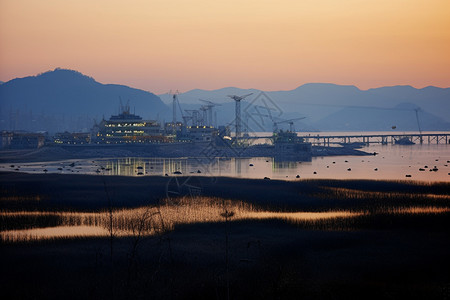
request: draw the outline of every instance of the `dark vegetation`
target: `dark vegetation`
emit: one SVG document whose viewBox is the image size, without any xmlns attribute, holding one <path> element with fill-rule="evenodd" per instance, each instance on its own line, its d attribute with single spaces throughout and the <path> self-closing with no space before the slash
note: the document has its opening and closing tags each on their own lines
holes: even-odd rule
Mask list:
<svg viewBox="0 0 450 300">
<path fill-rule="evenodd" d="M 0 188 L 1 194 L 0 209 L 16 210 L 78 210 L 89 211 L 108 208 L 108 198 L 105 194 L 104 183 L 108 186 L 111 202 L 114 207 L 135 207 L 152 204 L 157 204 L 160 199 L 168 197 L 167 190 L 175 189 L 182 196 L 192 193 L 189 186 L 199 188 L 203 196 L 218 197 L 238 200 L 255 204 L 261 207 L 281 211 L 324 211 L 344 209 L 360 210 L 374 207 L 374 200 L 388 206 L 429 206 L 447 204 L 439 199 L 435 199 L 423 196 L 429 194 L 447 196 L 450 190 L 450 184 L 445 182 L 439 183 L 426 183 L 410 181 L 333 180 L 306 180 L 292 181 L 245 179 L 222 177 L 176 177 L 176 181 L 166 177 L 137 177 L 86 175 L 29 174 L 8 172 L 0 172 Z M 358 193 L 361 191 L 374 193 Z"/>
<path fill-rule="evenodd" d="M 44 227 L 59 225 L 61 220 L 56 213 L 43 216 L 7 216 L 4 212 L 45 212 L 76 211 L 95 212 L 101 210 L 141 207 L 145 205 L 156 206 L 167 197 L 167 190 L 176 191 L 179 196 L 190 196 L 192 186 L 200 189 L 201 195 L 243 201 L 269 211 L 345 211 L 366 212 L 356 217 L 294 222 L 279 219 L 259 220 L 233 220 L 233 215 L 224 207 L 228 222 L 193 224 L 177 225 L 173 231 L 162 231 L 153 236 L 139 236 L 139 222 L 134 235 L 124 238 L 83 238 L 0 244 L 0 288 L 6 299 L 59 299 L 63 298 L 130 299 L 154 298 L 159 299 L 320 299 L 324 298 L 393 299 L 403 298 L 418 299 L 449 299 L 450 292 L 450 212 L 429 212 L 414 214 L 400 210 L 413 207 L 450 208 L 450 183 L 435 183 L 352 180 L 302 180 L 290 182 L 281 181 L 199 177 L 191 178 L 94 176 L 78 175 L 0 173 L 1 230 L 27 228 L 32 225 Z M 154 216 L 144 213 L 138 221 L 145 222 Z M 172 192 L 168 201 L 180 206 Z"/>
</svg>

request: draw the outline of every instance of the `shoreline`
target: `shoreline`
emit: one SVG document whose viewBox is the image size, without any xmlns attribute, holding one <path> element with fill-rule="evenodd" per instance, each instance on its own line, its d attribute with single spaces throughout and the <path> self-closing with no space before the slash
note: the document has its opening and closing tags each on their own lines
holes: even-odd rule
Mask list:
<svg viewBox="0 0 450 300">
<path fill-rule="evenodd" d="M 139 177 L 123 176 L 110 176 L 79 174 L 32 174 L 16 172 L 0 172 L 0 188 L 3 192 L 2 198 L 4 202 L 0 202 L 4 208 L 11 205 L 15 207 L 25 206 L 38 207 L 46 206 L 55 208 L 64 207 L 87 209 L 107 207 L 108 201 L 105 189 L 109 189 L 110 197 L 116 207 L 134 207 L 142 205 L 153 204 L 174 194 L 181 196 L 191 197 L 200 196 L 236 199 L 260 205 L 273 205 L 275 198 L 277 206 L 312 210 L 329 209 L 339 204 L 319 201 L 311 202 L 317 193 L 327 192 L 331 189 L 346 189 L 358 191 L 384 192 L 391 193 L 448 194 L 450 190 L 450 182 L 431 182 L 388 180 L 343 179 L 300 179 L 291 181 L 238 178 L 231 177 L 181 176 L 143 176 Z M 298 196 L 307 195 L 304 199 Z M 341 208 L 345 208 L 345 202 Z M 192 193 L 194 187 L 196 192 Z"/>
<path fill-rule="evenodd" d="M 450 183 L 428 183 L 370 180 L 325 180 L 321 179 L 289 181 L 219 177 L 142 177 L 12 173 L 0 172 L 0 206 L 3 230 L 34 228 L 56 228 L 70 218 L 77 225 L 76 214 L 112 212 L 120 220 L 120 212 L 141 207 L 155 207 L 168 204 L 176 215 L 188 211 L 195 216 L 196 196 L 217 203 L 222 210 L 250 206 L 261 212 L 295 212 L 366 211 L 364 215 L 316 221 L 294 222 L 280 218 L 235 220 L 222 218 L 219 222 L 181 223 L 159 236 L 142 236 L 137 234 L 122 237 L 115 233 L 110 237 L 64 237 L 37 241 L 2 242 L 0 249 L 0 262 L 4 267 L 0 273 L 0 286 L 5 297 L 12 299 L 65 299 L 70 291 L 69 299 L 145 299 L 225 298 L 228 278 L 232 299 L 268 299 L 273 295 L 289 299 L 325 299 L 332 293 L 336 299 L 360 298 L 380 299 L 385 297 L 420 299 L 443 299 L 448 295 L 450 258 L 449 213 L 402 213 L 402 207 L 450 208 Z M 168 225 L 170 214 L 145 221 L 148 225 L 157 228 L 159 219 Z M 163 202 L 169 189 L 184 198 Z M 199 193 L 191 194 L 191 187 L 198 187 Z M 147 215 L 133 214 L 128 215 L 143 219 Z"/>
<path fill-rule="evenodd" d="M 16 163 L 39 162 L 49 162 L 61 160 L 80 159 L 93 159 L 134 157 L 159 158 L 177 158 L 192 157 L 199 158 L 203 157 L 208 158 L 212 157 L 205 152 L 206 147 L 198 147 L 189 155 L 181 150 L 167 149 L 171 146 L 164 145 L 160 147 L 157 145 L 93 145 L 91 146 L 45 146 L 38 149 L 20 149 L 16 150 L 10 149 L 0 150 L 0 163 Z M 312 157 L 335 156 L 369 156 L 375 154 L 356 149 L 345 147 L 327 147 L 313 146 L 312 151 L 310 156 L 299 157 L 298 161 L 307 161 Z M 270 157 L 270 156 L 251 153 L 253 155 L 245 155 L 244 151 L 242 155 L 234 155 L 230 153 L 222 151 L 219 153 L 224 155 L 214 155 L 218 158 L 225 157 L 247 158 L 252 157 Z M 296 159 L 287 158 L 286 161 L 295 161 Z"/>
</svg>

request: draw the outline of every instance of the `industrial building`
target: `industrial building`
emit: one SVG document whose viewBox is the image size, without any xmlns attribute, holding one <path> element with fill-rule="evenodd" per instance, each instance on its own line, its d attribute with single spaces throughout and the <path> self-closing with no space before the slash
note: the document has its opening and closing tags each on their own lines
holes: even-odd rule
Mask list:
<svg viewBox="0 0 450 300">
<path fill-rule="evenodd" d="M 130 113 L 130 108 L 128 104 L 124 106 L 121 105 L 121 110 L 118 115 L 112 115 L 108 121 L 104 119 L 98 124 L 94 125 L 92 132 L 92 142 L 102 144 L 143 143 L 166 143 L 174 141 L 174 136 L 165 135 L 159 123 L 154 120 L 143 120 L 140 116 Z"/>
<path fill-rule="evenodd" d="M 41 147 L 45 144 L 47 136 L 47 132 L 32 132 L 34 133 L 26 132 L 21 132 L 17 131 L 15 132 L 11 132 L 3 131 L 1 134 L 1 148 L 16 149 L 36 149 Z"/>
</svg>

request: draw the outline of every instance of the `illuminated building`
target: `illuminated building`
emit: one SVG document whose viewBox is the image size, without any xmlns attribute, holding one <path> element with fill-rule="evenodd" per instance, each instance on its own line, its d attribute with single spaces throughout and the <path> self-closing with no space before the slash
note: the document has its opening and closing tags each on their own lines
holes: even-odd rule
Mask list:
<svg viewBox="0 0 450 300">
<path fill-rule="evenodd" d="M 165 143 L 173 141 L 173 137 L 165 136 L 158 122 L 153 120 L 143 120 L 140 116 L 130 113 L 130 108 L 127 104 L 126 106 L 121 106 L 121 111 L 118 115 L 114 115 L 108 120 L 103 119 L 100 123 L 95 125 L 93 129 L 93 142 L 98 143 L 114 144 L 125 143 L 158 143 L 163 142 Z"/>
</svg>

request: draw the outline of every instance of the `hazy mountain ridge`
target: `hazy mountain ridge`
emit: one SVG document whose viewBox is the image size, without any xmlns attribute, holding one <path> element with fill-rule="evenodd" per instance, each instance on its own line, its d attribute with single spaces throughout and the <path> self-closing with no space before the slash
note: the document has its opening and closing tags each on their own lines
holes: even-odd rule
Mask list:
<svg viewBox="0 0 450 300">
<path fill-rule="evenodd" d="M 0 86 L 0 122 L 1 129 L 58 131 L 69 130 L 74 131 L 90 129 L 95 118 L 98 122 L 104 116 L 108 119 L 110 115 L 118 113 L 120 100 L 125 104 L 130 101 L 131 110 L 136 109 L 136 113 L 147 119 L 154 119 L 158 116 L 163 117 L 170 114 L 169 109 L 155 94 L 141 90 L 122 85 L 99 83 L 94 79 L 76 71 L 64 69 L 56 69 L 38 75 L 14 79 L 5 83 Z"/>
<path fill-rule="evenodd" d="M 56 69 L 38 75 L 14 79 L 0 85 L 0 130 L 43 130 L 51 132 L 88 130 L 96 120 L 118 113 L 120 98 L 125 105 L 129 99 L 131 110 L 146 119 L 158 119 L 162 121 L 171 121 L 172 95 L 163 94 L 159 97 L 152 93 L 122 85 L 99 83 L 93 78 L 76 71 L 63 69 Z M 280 119 L 307 118 L 295 123 L 295 128 L 302 131 L 327 130 L 388 130 L 393 126 L 397 126 L 398 130 L 418 130 L 414 107 L 420 107 L 419 118 L 423 130 L 450 130 L 450 88 L 426 87 L 420 90 L 410 86 L 396 86 L 362 90 L 356 87 L 325 83 L 308 83 L 288 91 L 271 91 L 265 93 L 271 102 L 279 108 L 277 115 Z M 249 118 L 250 130 L 272 130 L 273 124 L 270 118 L 260 116 L 269 113 L 262 108 L 257 116 L 249 105 L 261 91 L 256 89 L 242 89 L 234 87 L 228 87 L 215 90 L 195 89 L 178 95 L 183 113 L 185 109 L 198 109 L 202 103 L 199 99 L 209 100 L 222 105 L 214 108 L 217 113 L 217 124 L 231 124 L 234 119 L 234 101 L 226 95 L 238 95 L 253 94 L 242 101 L 242 118 Z M 177 109 L 178 120 L 182 120 L 179 109 Z M 411 107 L 401 109 L 405 102 Z M 279 128 L 288 128 L 289 124 L 285 123 Z"/>
<path fill-rule="evenodd" d="M 369 114 L 365 108 L 353 107 L 344 108 L 337 112 L 330 115 L 316 123 L 322 130 L 351 131 L 369 131 L 374 129 L 387 131 L 394 127 L 398 131 L 419 131 L 419 121 L 421 131 L 429 131 L 450 130 L 450 123 L 445 121 L 426 111 L 419 110 L 418 117 L 418 121 L 414 109 L 419 107 L 411 103 L 402 103 L 391 109 L 371 109 Z"/>
<path fill-rule="evenodd" d="M 320 130 L 367 130 L 388 130 L 395 125 L 402 130 L 417 130 L 418 128 L 414 110 L 407 111 L 385 109 L 395 108 L 403 103 L 408 103 L 415 107 L 420 107 L 419 119 L 423 124 L 423 130 L 450 130 L 450 117 L 448 113 L 450 109 L 450 88 L 440 88 L 431 86 L 419 89 L 409 86 L 400 86 L 384 87 L 366 90 L 361 90 L 355 86 L 324 83 L 309 83 L 300 86 L 293 90 L 283 91 L 269 91 L 265 93 L 281 108 L 283 114 L 281 117 L 287 119 L 303 116 L 308 117 L 296 126 L 300 129 L 304 128 Z M 199 98 L 210 100 L 228 107 L 234 103 L 227 95 L 232 94 L 242 95 L 250 93 L 255 94 L 243 101 L 242 108 L 261 91 L 254 89 L 243 89 L 228 87 L 228 88 L 209 91 L 196 89 L 179 95 L 180 102 L 201 105 Z M 227 109 L 228 120 L 233 118 L 232 109 Z M 171 98 L 160 95 L 164 102 L 170 103 Z"/>
</svg>

